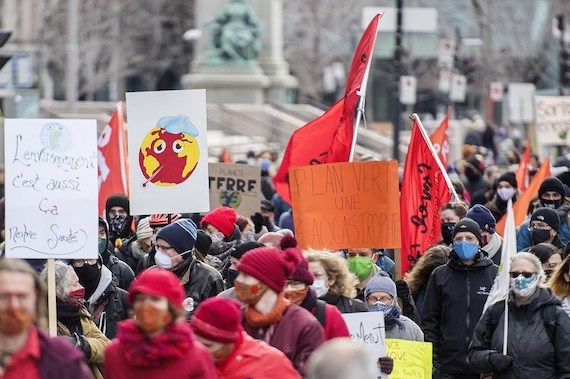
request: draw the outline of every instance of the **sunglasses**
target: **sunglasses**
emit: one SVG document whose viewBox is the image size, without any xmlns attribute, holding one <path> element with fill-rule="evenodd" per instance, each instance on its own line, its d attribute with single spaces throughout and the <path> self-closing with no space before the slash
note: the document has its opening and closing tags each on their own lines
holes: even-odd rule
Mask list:
<svg viewBox="0 0 570 379">
<path fill-rule="evenodd" d="M 512 278 L 516 278 L 520 275 L 521 275 L 525 278 L 530 278 L 536 273 L 532 272 L 510 272 L 511 279 Z"/>
</svg>

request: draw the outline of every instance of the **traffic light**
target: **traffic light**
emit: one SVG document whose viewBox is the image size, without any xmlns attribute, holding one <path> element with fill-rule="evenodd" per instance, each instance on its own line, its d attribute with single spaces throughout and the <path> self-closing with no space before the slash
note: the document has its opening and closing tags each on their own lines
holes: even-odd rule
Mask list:
<svg viewBox="0 0 570 379">
<path fill-rule="evenodd" d="M 11 35 L 11 32 L 6 30 L 0 30 L 0 48 L 1 48 L 6 44 L 9 39 Z M 8 61 L 9 61 L 12 56 L 12 55 L 0 53 L 0 71 L 4 66 Z"/>
</svg>

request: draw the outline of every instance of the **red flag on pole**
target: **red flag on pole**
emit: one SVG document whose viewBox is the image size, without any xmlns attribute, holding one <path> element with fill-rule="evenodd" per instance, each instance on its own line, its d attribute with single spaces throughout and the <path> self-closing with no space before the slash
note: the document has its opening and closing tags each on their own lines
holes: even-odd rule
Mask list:
<svg viewBox="0 0 570 379">
<path fill-rule="evenodd" d="M 521 192 L 525 192 L 529 185 L 529 166 L 530 160 L 532 153 L 532 149 L 530 141 L 528 141 L 524 151 L 519 163 L 516 173 L 516 177 L 518 188 Z"/>
<path fill-rule="evenodd" d="M 430 135 L 430 139 L 444 167 L 447 167 L 449 148 L 449 141 L 447 132 L 449 124 L 449 116 L 450 110 L 449 108 L 444 118 L 441 122 L 436 130 Z"/>
<path fill-rule="evenodd" d="M 289 167 L 303 166 L 315 164 L 349 161 L 354 130 L 356 109 L 361 93 L 366 86 L 365 81 L 369 67 L 378 30 L 378 23 L 381 16 L 377 14 L 369 24 L 360 41 L 353 57 L 351 68 L 349 73 L 344 96 L 333 105 L 321 116 L 295 131 L 291 136 L 280 167 L 273 179 L 277 191 L 284 200 L 291 204 L 288 180 Z"/>
<path fill-rule="evenodd" d="M 112 115 L 108 123 L 105 127 L 98 139 L 98 166 L 99 188 L 99 215 L 104 216 L 105 204 L 108 197 L 113 194 L 118 193 L 129 195 L 128 182 L 126 131 L 122 104 L 118 102 L 116 111 Z"/>
<path fill-rule="evenodd" d="M 442 166 L 436 158 L 436 154 L 418 118 L 414 115 L 411 138 L 405 164 L 400 197 L 401 227 L 401 271 L 403 275 L 427 249 L 441 240 L 441 227 L 439 213 L 443 205 L 449 202 L 451 197 L 450 183 L 447 182 L 447 175 Z"/>
</svg>

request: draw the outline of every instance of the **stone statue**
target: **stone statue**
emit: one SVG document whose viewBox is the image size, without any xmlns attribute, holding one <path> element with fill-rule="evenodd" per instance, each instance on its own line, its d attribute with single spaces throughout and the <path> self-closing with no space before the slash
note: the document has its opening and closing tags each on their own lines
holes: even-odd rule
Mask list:
<svg viewBox="0 0 570 379">
<path fill-rule="evenodd" d="M 206 65 L 242 64 L 255 63 L 261 48 L 260 29 L 260 24 L 250 6 L 245 3 L 245 0 L 230 0 L 227 6 L 209 23 L 212 30 L 212 47 L 208 53 L 206 59 Z"/>
</svg>

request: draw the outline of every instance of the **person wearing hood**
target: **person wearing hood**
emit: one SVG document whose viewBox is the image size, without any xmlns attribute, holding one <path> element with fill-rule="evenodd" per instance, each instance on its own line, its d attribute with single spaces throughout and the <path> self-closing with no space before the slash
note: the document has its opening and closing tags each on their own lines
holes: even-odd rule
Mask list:
<svg viewBox="0 0 570 379">
<path fill-rule="evenodd" d="M 495 194 L 492 200 L 486 203 L 485 207 L 490 210 L 496 220 L 500 220 L 506 212 L 507 208 L 507 204 L 510 199 L 514 204 L 519 196 L 518 189 L 518 185 L 515 174 L 511 172 L 506 172 L 497 179 L 495 186 Z"/>
<path fill-rule="evenodd" d="M 153 266 L 156 265 L 154 258 L 156 252 L 155 245 L 156 240 L 156 236 L 161 229 L 170 224 L 176 221 L 183 216 L 180 214 L 152 214 L 149 219 L 149 225 L 152 230 L 151 247 L 149 251 L 142 257 L 137 265 L 136 269 L 134 270 L 135 274 L 138 274 L 144 270 Z"/>
<path fill-rule="evenodd" d="M 570 377 L 570 319 L 561 306 L 560 301 L 550 294 L 548 290 L 539 286 L 544 276 L 541 264 L 537 257 L 529 253 L 518 253 L 511 259 L 510 270 L 510 287 L 508 301 L 508 326 L 507 355 L 503 354 L 505 302 L 500 301 L 490 306 L 485 312 L 477 324 L 469 351 L 470 367 L 480 373 L 493 372 L 493 378 L 505 379 L 510 378 L 536 378 L 549 379 Z"/>
<path fill-rule="evenodd" d="M 434 378 L 479 379 L 479 374 L 469 368 L 467 362 L 467 350 L 476 324 L 479 319 L 499 268 L 486 255 L 481 249 L 482 240 L 479 225 L 471 219 L 464 218 L 455 225 L 453 232 L 453 242 L 449 262 L 433 271 L 427 285 L 425 303 L 423 312 L 422 327 L 426 342 L 433 342 L 433 362 Z"/>
<path fill-rule="evenodd" d="M 131 228 L 133 218 L 130 214 L 130 205 L 128 197 L 122 194 L 114 194 L 107 199 L 105 209 L 105 217 L 109 227 L 109 240 L 113 248 L 117 248 L 134 235 L 134 233 Z"/>
<path fill-rule="evenodd" d="M 189 219 L 181 219 L 171 224 L 166 226 L 159 231 L 156 237 L 156 253 L 154 258 L 157 266 L 163 269 L 173 272 L 179 279 L 183 287 L 185 295 L 184 306 L 186 312 L 191 313 L 200 302 L 207 298 L 215 296 L 225 289 L 223 280 L 221 274 L 210 266 L 196 259 L 193 253 L 195 249 L 195 244 L 197 237 L 197 228 L 193 221 Z"/>
<path fill-rule="evenodd" d="M 99 366 L 103 364 L 105 348 L 110 341 L 96 326 L 84 306 L 84 297 L 85 290 L 81 285 L 72 267 L 63 261 L 57 260 L 55 264 L 57 320 L 57 332 L 58 336 L 66 336 L 71 343 L 84 354 L 87 363 L 90 367 L 94 377 L 97 379 L 103 379 Z M 47 285 L 47 266 L 39 276 Z"/>
<path fill-rule="evenodd" d="M 501 261 L 501 255 L 503 239 L 495 230 L 496 224 L 496 220 L 493 216 L 490 210 L 483 206 L 476 203 L 467 213 L 465 217 L 474 220 L 479 225 L 482 242 L 482 246 L 481 249 L 487 253 L 487 257 L 491 259 L 496 265 L 499 265 Z"/>
<path fill-rule="evenodd" d="M 121 260 L 113 253 L 114 249 L 111 244 L 109 238 L 107 224 L 102 218 L 99 218 L 99 255 L 101 256 L 103 264 L 110 270 L 113 275 L 114 284 L 123 290 L 127 290 L 135 276 L 133 271 L 128 264 Z"/>
<path fill-rule="evenodd" d="M 538 201 L 535 205 L 535 209 L 541 207 L 555 210 L 559 218 L 559 228 L 557 228 L 558 238 L 562 244 L 570 243 L 570 229 L 568 223 L 568 213 L 570 209 L 570 205 L 565 203 L 565 191 L 564 184 L 558 178 L 552 177 L 544 180 L 539 189 Z M 518 228 L 516 237 L 517 243 L 517 250 L 522 251 L 536 243 L 532 239 L 530 228 L 531 217 L 528 217 Z M 532 209 L 528 212 L 531 213 L 533 211 Z"/>
<path fill-rule="evenodd" d="M 122 379 L 143 378 L 148 379 L 177 378 L 217 378 L 216 370 L 209 351 L 196 341 L 190 326 L 183 319 L 184 290 L 179 280 L 172 272 L 156 268 L 151 268 L 139 274 L 129 289 L 129 301 L 133 308 L 134 318 L 120 323 L 117 338 L 112 341 L 105 353 L 105 379 Z"/>
<path fill-rule="evenodd" d="M 150 226 L 150 217 L 146 217 L 139 220 L 136 229 L 136 234 L 124 243 L 117 249 L 115 251 L 115 255 L 122 261 L 129 265 L 129 266 L 133 272 L 136 270 L 139 263 L 142 258 L 151 251 L 153 244 L 152 245 L 153 230 Z M 124 288 L 128 289 L 129 287 Z"/>
<path fill-rule="evenodd" d="M 234 283 L 237 298 L 246 305 L 242 309 L 242 324 L 245 331 L 254 338 L 261 340 L 278 349 L 285 354 L 299 373 L 304 376 L 307 361 L 314 350 L 324 342 L 323 329 L 315 317 L 309 312 L 301 307 L 291 303 L 285 296 L 285 286 L 287 279 L 294 273 L 296 264 L 300 262 L 297 249 L 288 249 L 284 251 L 271 247 L 261 247 L 249 251 L 243 255 L 238 265 L 239 274 Z"/>
<path fill-rule="evenodd" d="M 282 352 L 270 346 L 266 343 L 250 337 L 243 329 L 241 325 L 241 313 L 239 303 L 233 300 L 216 297 L 205 300 L 200 304 L 192 318 L 190 324 L 197 340 L 203 344 L 210 352 L 216 366 L 219 379 L 241 379 L 245 378 L 268 379 L 276 378 L 285 379 L 301 379 L 299 373 L 294 369 L 292 364 Z"/>
<path fill-rule="evenodd" d="M 129 310 L 127 300 L 127 292 L 114 284 L 113 275 L 109 269 L 102 264 L 102 259 L 99 255 L 99 259 L 81 259 L 73 260 L 71 264 L 77 275 L 80 283 L 85 290 L 84 299 L 86 300 L 85 306 L 93 318 L 93 320 L 99 329 L 110 339 L 115 337 L 118 322 L 127 318 Z"/>
<path fill-rule="evenodd" d="M 214 257 L 220 262 L 215 266 L 224 276 L 229 264 L 229 252 L 234 246 L 241 242 L 241 234 L 238 225 L 236 224 L 237 216 L 235 209 L 228 207 L 219 207 L 205 214 L 201 221 L 202 229 L 211 237 L 212 241 L 208 254 Z"/>
<path fill-rule="evenodd" d="M 323 300 L 318 299 L 316 292 L 311 286 L 314 281 L 313 275 L 309 269 L 309 265 L 307 260 L 298 249 L 299 260 L 292 275 L 288 278 L 285 290 L 285 297 L 290 300 L 293 304 L 299 305 L 313 314 L 323 328 L 325 340 L 340 337 L 349 337 L 350 335 L 348 328 L 340 312 L 335 306 L 328 304 Z M 281 249 L 288 249 L 292 250 L 297 249 L 297 241 L 292 237 L 285 237 L 282 242 Z"/>
</svg>

